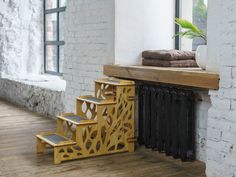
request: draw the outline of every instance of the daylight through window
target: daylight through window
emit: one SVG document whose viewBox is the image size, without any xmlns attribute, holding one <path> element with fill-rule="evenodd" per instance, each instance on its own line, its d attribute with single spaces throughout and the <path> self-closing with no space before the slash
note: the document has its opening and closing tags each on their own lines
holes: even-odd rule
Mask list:
<svg viewBox="0 0 236 177">
<path fill-rule="evenodd" d="M 66 0 L 45 0 L 44 3 L 44 22 L 45 34 L 44 41 L 45 39 L 44 52 L 44 64 L 45 72 L 51 74 L 62 74 L 63 72 L 64 49 L 64 43 L 65 45 L 64 38 L 64 16 L 66 7 Z"/>
<path fill-rule="evenodd" d="M 207 29 L 207 0 L 180 0 L 179 3 L 180 12 L 179 14 L 180 18 L 186 19 L 190 21 L 199 28 L 205 31 L 206 33 Z M 180 38 L 180 49 L 185 50 L 196 50 L 197 46 L 200 45 L 205 44 L 204 40 L 199 38 L 193 39 L 195 40 L 186 39 L 182 38 L 181 40 Z"/>
</svg>

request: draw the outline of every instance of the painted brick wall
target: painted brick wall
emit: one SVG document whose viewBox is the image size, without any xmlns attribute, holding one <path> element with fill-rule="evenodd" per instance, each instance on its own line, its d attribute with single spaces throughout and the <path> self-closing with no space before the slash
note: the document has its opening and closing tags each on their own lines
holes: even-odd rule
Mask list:
<svg viewBox="0 0 236 177">
<path fill-rule="evenodd" d="M 236 52 L 236 0 L 209 0 L 208 35 L 208 46 L 209 50 L 208 54 L 208 58 L 212 59 L 214 58 L 220 62 L 220 87 L 219 91 L 210 91 L 212 105 L 209 111 L 208 116 L 207 143 L 207 177 L 236 177 L 236 103 Z"/>
<path fill-rule="evenodd" d="M 195 94 L 197 95 L 198 99 L 197 99 L 195 104 L 196 104 L 195 110 L 196 116 L 196 135 L 195 139 L 196 145 L 196 158 L 201 161 L 204 162 L 206 161 L 206 150 L 207 132 L 208 114 L 208 110 L 211 105 L 210 97 L 209 96 L 207 91 L 196 91 Z"/>
<path fill-rule="evenodd" d="M 38 113 L 45 116 L 54 117 L 60 114 L 64 109 L 64 91 L 62 90 L 49 88 L 51 84 L 52 85 L 56 85 L 57 83 L 55 81 L 51 82 L 43 82 L 49 86 L 48 88 L 44 86 L 44 87 L 37 85 L 37 81 L 36 83 L 19 80 L 0 79 L 0 99 L 6 100 L 22 107 L 24 107 L 30 110 Z M 61 84 L 65 85 L 63 81 L 58 81 L 58 84 L 63 85 Z"/>
<path fill-rule="evenodd" d="M 43 50 L 43 0 L 39 0 L 35 1 L 31 0 L 0 0 L 0 69 L 2 77 L 12 77 L 16 78 L 23 75 L 32 74 L 38 74 L 42 72 Z"/>
<path fill-rule="evenodd" d="M 75 107 L 75 101 L 77 96 L 82 95 L 93 94 L 94 89 L 94 85 L 93 80 L 100 77 L 103 77 L 103 65 L 105 64 L 114 63 L 113 58 L 114 60 L 114 0 L 70 0 L 67 1 L 65 38 L 66 38 L 65 54 L 64 73 L 63 77 L 67 82 L 65 103 L 67 111 L 74 111 Z"/>
</svg>

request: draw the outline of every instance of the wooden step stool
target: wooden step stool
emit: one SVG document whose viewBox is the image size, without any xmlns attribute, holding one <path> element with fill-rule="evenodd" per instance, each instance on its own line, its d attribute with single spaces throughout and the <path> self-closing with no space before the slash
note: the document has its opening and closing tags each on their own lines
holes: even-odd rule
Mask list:
<svg viewBox="0 0 236 177">
<path fill-rule="evenodd" d="M 95 80 L 95 96 L 82 96 L 78 98 L 76 104 L 77 114 L 69 113 L 63 114 L 57 117 L 57 127 L 55 132 L 44 132 L 37 135 L 37 153 L 43 153 L 45 148 L 54 148 L 54 163 L 59 164 L 64 161 L 101 155 L 123 152 L 134 152 L 135 130 L 134 123 L 135 101 L 135 84 L 133 81 L 123 80 L 112 78 L 101 79 Z"/>
</svg>

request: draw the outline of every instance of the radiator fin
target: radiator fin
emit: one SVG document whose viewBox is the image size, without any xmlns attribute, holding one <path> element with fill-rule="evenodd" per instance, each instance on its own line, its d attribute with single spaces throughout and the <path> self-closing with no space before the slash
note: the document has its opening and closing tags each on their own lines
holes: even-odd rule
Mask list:
<svg viewBox="0 0 236 177">
<path fill-rule="evenodd" d="M 146 84 L 138 84 L 139 108 L 139 139 L 138 137 L 139 144 L 144 145 L 148 148 L 152 148 L 153 150 L 157 150 L 175 158 L 180 158 L 184 161 L 190 161 L 195 159 L 195 128 L 194 105 L 194 95 L 193 91 L 184 89 L 166 86 L 161 86 Z"/>
</svg>

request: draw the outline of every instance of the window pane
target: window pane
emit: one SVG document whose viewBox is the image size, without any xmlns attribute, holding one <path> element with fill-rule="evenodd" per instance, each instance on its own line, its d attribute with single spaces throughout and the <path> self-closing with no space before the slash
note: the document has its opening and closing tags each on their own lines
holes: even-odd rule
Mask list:
<svg viewBox="0 0 236 177">
<path fill-rule="evenodd" d="M 47 14 L 46 17 L 46 41 L 56 41 L 57 39 L 57 14 L 55 13 L 51 14 Z"/>
<path fill-rule="evenodd" d="M 65 13 L 63 12 L 62 11 L 59 15 L 59 40 L 62 41 L 64 40 L 64 17 Z"/>
<path fill-rule="evenodd" d="M 66 0 L 59 0 L 60 6 L 61 7 L 67 6 L 66 5 Z"/>
<path fill-rule="evenodd" d="M 46 46 L 46 71 L 50 71 L 57 72 L 57 46 Z"/>
<path fill-rule="evenodd" d="M 63 69 L 64 57 L 64 46 L 60 46 L 60 54 L 59 67 L 59 72 L 62 73 L 63 73 Z"/>
<path fill-rule="evenodd" d="M 64 17 L 65 15 L 64 8 L 60 8 L 66 6 L 66 0 L 45 0 L 45 8 L 49 11 L 44 11 L 46 12 L 44 21 L 45 25 L 45 47 L 45 68 L 46 72 L 50 72 L 49 71 L 57 73 L 62 73 L 63 71 L 64 51 L 64 45 L 58 46 L 60 41 L 64 43 Z M 55 10 L 60 10 L 57 12 L 53 10 Z M 50 11 L 49 10 L 49 9 L 54 9 Z"/>
<path fill-rule="evenodd" d="M 44 5 L 46 5 L 46 9 L 50 9 L 57 8 L 57 0 L 46 0 L 46 4 Z"/>
<path fill-rule="evenodd" d="M 205 0 L 193 0 L 193 24 L 194 24 L 200 29 L 206 32 L 207 28 L 207 1 Z M 197 38 L 193 40 L 193 50 L 196 50 L 198 45 L 204 45 L 205 43 L 205 41 L 204 40 L 200 38 Z"/>
<path fill-rule="evenodd" d="M 181 0 L 182 8 L 181 6 L 182 11 L 180 16 L 182 18 L 192 22 L 195 25 L 202 30 L 206 32 L 207 30 L 207 0 Z M 201 38 L 194 38 L 193 40 L 184 38 L 181 38 L 181 49 L 184 50 L 196 50 L 199 44 L 200 45 L 205 44 L 205 41 Z M 182 29 L 182 31 L 186 31 L 184 30 Z"/>
</svg>

